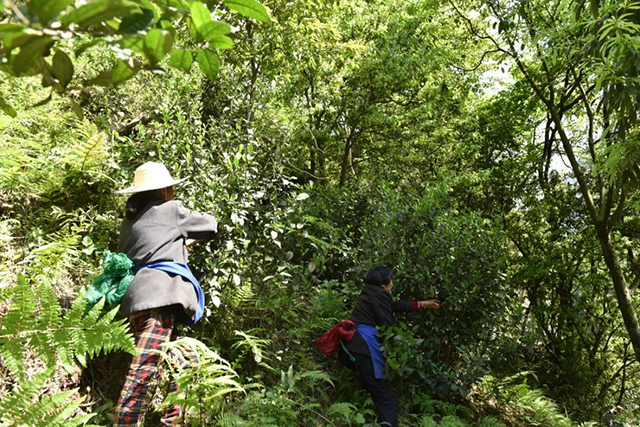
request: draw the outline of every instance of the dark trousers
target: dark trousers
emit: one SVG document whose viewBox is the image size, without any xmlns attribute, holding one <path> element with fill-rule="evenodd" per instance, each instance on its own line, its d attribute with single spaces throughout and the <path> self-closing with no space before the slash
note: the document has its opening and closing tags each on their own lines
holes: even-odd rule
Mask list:
<svg viewBox="0 0 640 427">
<path fill-rule="evenodd" d="M 374 373 L 373 364 L 370 356 L 364 355 L 357 353 L 352 353 L 356 362 L 352 362 L 342 348 L 339 348 L 338 355 L 338 359 L 342 364 L 350 369 L 358 371 L 364 388 L 371 394 L 373 402 L 376 406 L 378 415 L 378 422 L 383 426 L 390 427 L 398 427 L 399 423 L 398 418 L 398 400 L 389 383 L 386 379 L 376 379 Z"/>
</svg>

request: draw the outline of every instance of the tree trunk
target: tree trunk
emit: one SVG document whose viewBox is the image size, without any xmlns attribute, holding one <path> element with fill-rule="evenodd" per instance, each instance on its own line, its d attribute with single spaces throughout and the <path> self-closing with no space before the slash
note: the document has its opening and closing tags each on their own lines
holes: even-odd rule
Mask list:
<svg viewBox="0 0 640 427">
<path fill-rule="evenodd" d="M 354 132 L 352 131 L 347 138 L 345 142 L 345 145 L 342 157 L 340 178 L 339 183 L 339 187 L 343 187 L 346 181 L 347 173 L 350 167 L 350 160 L 351 156 L 350 156 L 352 145 L 352 141 L 354 138 Z"/>
<path fill-rule="evenodd" d="M 625 326 L 629 334 L 636 358 L 640 363 L 640 325 L 633 306 L 633 300 L 627 286 L 625 278 L 619 263 L 617 255 L 611 243 L 609 234 L 604 224 L 596 225 L 597 236 L 601 245 L 605 261 L 609 269 L 610 275 L 613 281 L 616 296 Z"/>
<path fill-rule="evenodd" d="M 578 182 L 580 191 L 583 195 L 588 212 L 600 243 L 610 276 L 613 282 L 618 304 L 625 326 L 630 338 L 637 359 L 640 363 L 640 326 L 633 305 L 633 301 L 630 293 L 616 253 L 610 240 L 610 234 L 607 223 L 610 210 L 605 208 L 604 203 L 610 203 L 610 200 L 600 200 L 603 218 L 601 217 L 591 195 L 585 175 L 575 155 L 570 139 L 566 133 L 560 116 L 554 106 L 541 96 L 547 107 L 552 117 L 566 154 L 571 164 L 573 172 Z"/>
</svg>

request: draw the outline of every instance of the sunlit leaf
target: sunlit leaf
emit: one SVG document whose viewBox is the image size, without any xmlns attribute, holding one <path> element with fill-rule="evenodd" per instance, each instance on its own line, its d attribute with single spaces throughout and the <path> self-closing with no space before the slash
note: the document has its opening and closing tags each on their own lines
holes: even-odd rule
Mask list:
<svg viewBox="0 0 640 427">
<path fill-rule="evenodd" d="M 19 31 L 25 29 L 25 26 L 21 24 L 13 23 L 2 23 L 4 24 L 0 24 L 0 33 L 3 33 L 15 31 Z"/>
<path fill-rule="evenodd" d="M 196 1 L 192 3 L 190 10 L 191 12 L 191 17 L 196 27 L 199 31 L 206 24 L 212 21 L 210 13 L 206 6 L 202 2 Z"/>
<path fill-rule="evenodd" d="M 145 52 L 152 63 L 157 63 L 161 61 L 166 54 L 170 51 L 174 41 L 173 36 L 170 32 L 159 29 L 153 29 L 144 37 L 144 48 Z"/>
<path fill-rule="evenodd" d="M 30 29 L 24 29 L 20 31 L 11 31 L 6 33 L 2 38 L 3 42 L 3 47 L 7 50 L 11 50 L 24 45 L 38 38 L 42 37 L 41 33 Z"/>
<path fill-rule="evenodd" d="M 75 100 L 71 99 L 70 100 L 72 110 L 80 120 L 83 120 L 84 118 L 84 114 L 82 109 L 80 105 Z"/>
<path fill-rule="evenodd" d="M 231 28 L 228 24 L 216 21 L 212 21 L 207 23 L 201 28 L 199 30 L 205 40 L 209 40 L 209 39 L 219 35 L 223 35 L 227 34 L 231 32 Z"/>
<path fill-rule="evenodd" d="M 118 60 L 115 66 L 110 70 L 101 73 L 97 76 L 84 82 L 84 86 L 102 86 L 109 87 L 116 86 L 133 77 L 137 72 L 139 68 L 131 66 L 124 61 Z"/>
<path fill-rule="evenodd" d="M 209 79 L 214 80 L 218 74 L 219 66 L 219 60 L 217 55 L 215 52 L 208 50 L 200 50 L 197 55 L 197 61 L 202 71 Z"/>
<path fill-rule="evenodd" d="M 183 49 L 174 49 L 170 51 L 169 66 L 179 69 L 183 71 L 189 71 L 192 65 L 193 61 L 193 57 L 191 51 Z"/>
<path fill-rule="evenodd" d="M 119 60 L 115 67 L 113 68 L 112 73 L 112 81 L 114 86 L 118 85 L 133 77 L 137 73 L 133 68 L 123 61 Z"/>
<path fill-rule="evenodd" d="M 95 39 L 93 40 L 88 41 L 81 43 L 79 43 L 75 48 L 74 53 L 76 57 L 80 56 L 88 49 L 92 47 L 97 45 L 103 41 L 99 39 Z"/>
<path fill-rule="evenodd" d="M 67 15 L 63 17 L 61 21 L 64 27 L 72 24 L 76 24 L 82 27 L 90 27 L 96 24 L 107 21 L 116 17 L 123 17 L 128 15 L 134 11 L 139 11 L 139 5 L 135 2 L 127 0 L 97 0 L 86 4 L 74 10 Z"/>
<path fill-rule="evenodd" d="M 209 40 L 208 38 L 209 47 L 213 48 L 222 49 L 228 49 L 233 48 L 234 44 L 233 40 L 226 36 L 222 35 L 212 36 Z"/>
<path fill-rule="evenodd" d="M 258 2 L 254 0 L 224 0 L 224 4 L 230 8 L 230 9 L 240 13 L 245 16 L 267 23 L 271 21 L 268 13 L 266 9 L 263 5 Z"/>
<path fill-rule="evenodd" d="M 133 51 L 145 55 L 145 45 L 144 41 L 145 37 L 140 35 L 135 35 L 124 38 L 122 42 L 122 47 L 129 49 Z"/>
</svg>

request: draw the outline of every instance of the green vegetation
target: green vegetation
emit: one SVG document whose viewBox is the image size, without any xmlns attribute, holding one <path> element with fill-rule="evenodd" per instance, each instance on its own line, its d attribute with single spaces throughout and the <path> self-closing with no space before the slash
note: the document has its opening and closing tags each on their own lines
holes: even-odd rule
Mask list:
<svg viewBox="0 0 640 427">
<path fill-rule="evenodd" d="M 401 423 L 408 426 L 604 426 L 602 414 L 619 404 L 625 409 L 614 419 L 624 426 L 638 425 L 640 414 L 639 237 L 639 99 L 640 3 L 632 1 L 447 1 L 266 1 L 115 0 L 73 1 L 5 0 L 0 5 L 0 133 L 0 425 L 110 425 L 132 345 L 125 322 L 99 304 L 87 311 L 84 290 L 99 273 L 104 251 L 116 251 L 125 198 L 113 192 L 128 185 L 135 168 L 147 160 L 163 161 L 175 177 L 190 177 L 175 193 L 187 206 L 219 217 L 221 230 L 212 242 L 191 247 L 190 264 L 204 288 L 208 304 L 202 322 L 181 331 L 182 339 L 163 349 L 166 376 L 175 375 L 184 392 L 165 396 L 159 386 L 153 408 L 179 401 L 187 410 L 190 426 L 375 426 L 375 407 L 351 373 L 313 347 L 312 342 L 337 321 L 348 317 L 370 266 L 384 263 L 394 267 L 397 299 L 440 298 L 443 309 L 398 316 L 398 325 L 383 332 L 390 378 L 400 398 Z M 196 363 L 184 363 L 189 348 L 200 356 Z"/>
</svg>

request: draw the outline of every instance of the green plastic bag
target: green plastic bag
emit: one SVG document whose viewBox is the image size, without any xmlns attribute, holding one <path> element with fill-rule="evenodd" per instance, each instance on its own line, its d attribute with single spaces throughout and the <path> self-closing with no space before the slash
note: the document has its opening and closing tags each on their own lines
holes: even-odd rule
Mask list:
<svg viewBox="0 0 640 427">
<path fill-rule="evenodd" d="M 119 304 L 134 276 L 132 269 L 135 264 L 123 253 L 113 253 L 106 251 L 104 255 L 103 264 L 103 271 L 90 286 L 86 294 L 88 308 L 93 306 L 104 297 L 105 299 L 105 306 L 114 306 Z"/>
</svg>

